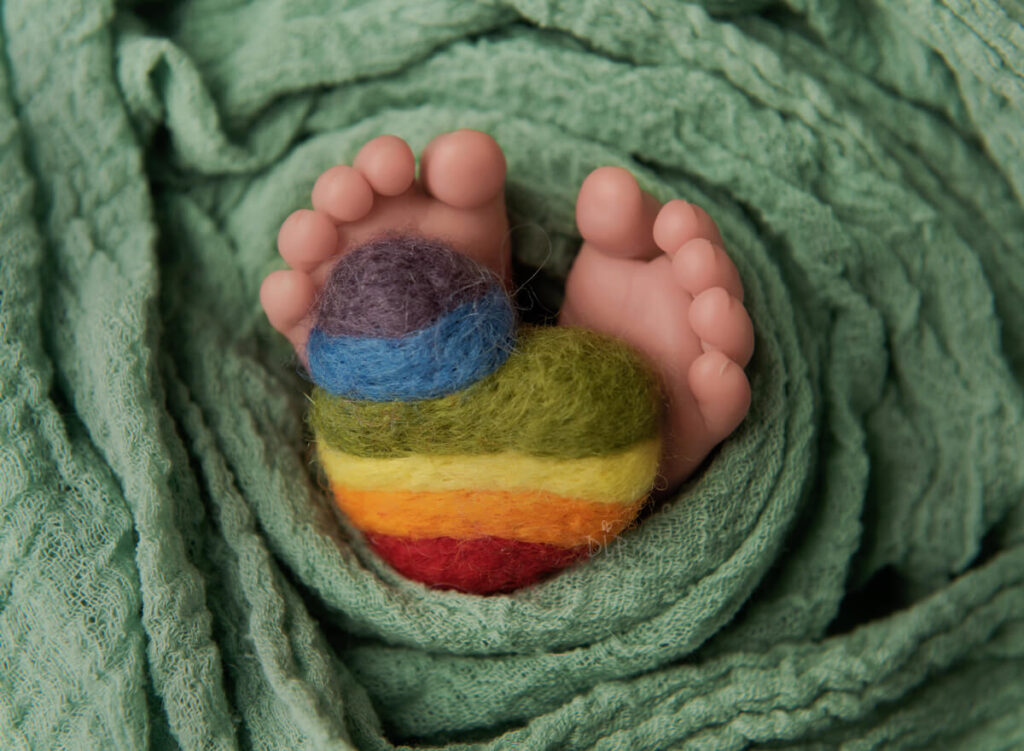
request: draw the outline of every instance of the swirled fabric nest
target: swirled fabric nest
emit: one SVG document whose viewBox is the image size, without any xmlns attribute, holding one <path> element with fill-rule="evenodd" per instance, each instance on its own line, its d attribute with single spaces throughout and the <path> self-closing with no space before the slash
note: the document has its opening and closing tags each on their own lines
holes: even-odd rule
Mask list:
<svg viewBox="0 0 1024 751">
<path fill-rule="evenodd" d="M 9 0 L 3 4 L 0 104 L 0 746 L 6 749 L 379 749 L 429 747 L 475 749 L 1010 748 L 1024 743 L 1024 10 L 1019 2 L 782 0 L 627 1 L 435 0 L 120 3 L 98 0 Z M 533 306 L 552 307 L 575 249 L 572 203 L 582 177 L 599 164 L 625 165 L 658 197 L 700 203 L 718 220 L 743 279 L 757 334 L 751 415 L 685 488 L 602 552 L 536 586 L 492 598 L 428 589 L 389 570 L 332 508 L 307 451 L 304 380 L 257 306 L 259 280 L 276 265 L 275 231 L 326 165 L 348 161 L 371 136 L 395 132 L 420 149 L 434 134 L 463 126 L 491 132 L 507 153 L 514 248 Z"/>
</svg>

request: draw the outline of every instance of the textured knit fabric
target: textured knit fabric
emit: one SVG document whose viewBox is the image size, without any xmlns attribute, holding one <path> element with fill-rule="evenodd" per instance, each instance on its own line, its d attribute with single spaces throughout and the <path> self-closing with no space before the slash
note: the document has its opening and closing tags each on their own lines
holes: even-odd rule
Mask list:
<svg viewBox="0 0 1024 751">
<path fill-rule="evenodd" d="M 642 0 L 465 0 L 115 2 L 99 0 L 5 0 L 0 9 L 0 749 L 16 749 L 609 749 L 1009 749 L 1024 745 L 1024 9 L 1019 0 Z M 493 598 L 430 590 L 392 572 L 338 519 L 306 456 L 306 381 L 258 308 L 259 281 L 280 264 L 273 241 L 284 217 L 307 204 L 315 177 L 381 132 L 404 136 L 417 151 L 436 133 L 461 126 L 492 132 L 508 156 L 512 239 L 527 302 L 552 307 L 576 246 L 572 204 L 583 177 L 601 163 L 628 166 L 657 197 L 695 200 L 717 219 L 743 279 L 757 335 L 750 417 L 688 484 L 607 550 L 535 587 Z"/>
</svg>

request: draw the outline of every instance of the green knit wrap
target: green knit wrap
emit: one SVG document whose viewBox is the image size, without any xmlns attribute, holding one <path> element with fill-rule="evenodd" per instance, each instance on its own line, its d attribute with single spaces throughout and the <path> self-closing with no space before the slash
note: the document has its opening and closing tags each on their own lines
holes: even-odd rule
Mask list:
<svg viewBox="0 0 1024 751">
<path fill-rule="evenodd" d="M 1000 749 L 1024 746 L 1024 9 L 1019 0 L 776 0 L 492 0 L 177 2 L 6 0 L 0 12 L 0 606 L 0 748 L 7 749 L 525 749 Z M 742 277 L 757 336 L 750 416 L 680 493 L 598 555 L 537 586 L 494 598 L 428 590 L 389 571 L 334 512 L 307 453 L 307 389 L 285 341 L 269 328 L 257 302 L 261 278 L 280 265 L 274 238 L 285 216 L 307 203 L 315 177 L 382 132 L 405 137 L 417 152 L 437 133 L 463 126 L 491 132 L 508 156 L 511 242 L 528 283 L 522 302 L 552 308 L 577 245 L 572 208 L 581 180 L 599 164 L 628 166 L 655 196 L 696 201 L 718 221 Z"/>
</svg>

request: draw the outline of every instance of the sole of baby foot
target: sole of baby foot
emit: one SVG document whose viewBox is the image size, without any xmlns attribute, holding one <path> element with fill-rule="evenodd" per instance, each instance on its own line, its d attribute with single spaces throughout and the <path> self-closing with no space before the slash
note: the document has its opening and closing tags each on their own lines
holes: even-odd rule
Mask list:
<svg viewBox="0 0 1024 751">
<path fill-rule="evenodd" d="M 511 288 L 511 266 L 507 215 L 504 200 L 505 157 L 497 143 L 488 134 L 472 130 L 458 130 L 435 137 L 422 152 L 418 178 L 414 154 L 405 141 L 393 135 L 379 136 L 363 146 L 350 165 L 334 165 L 321 174 L 312 188 L 311 207 L 295 210 L 282 224 L 278 237 L 278 250 L 289 269 L 271 273 L 264 281 L 259 295 L 270 324 L 289 339 L 300 359 L 305 362 L 305 348 L 313 323 L 313 306 L 332 266 L 346 253 L 373 238 L 390 234 L 412 235 L 441 241 L 493 271 Z"/>
<path fill-rule="evenodd" d="M 720 231 L 706 211 L 678 198 L 663 205 L 641 188 L 631 173 L 619 167 L 602 167 L 591 173 L 582 185 L 576 204 L 577 225 L 584 242 L 568 276 L 560 324 L 591 329 L 618 337 L 646 356 L 660 380 L 666 397 L 661 478 L 667 488 L 675 488 L 699 466 L 712 450 L 736 429 L 749 411 L 751 391 L 744 369 L 754 352 L 754 327 L 744 306 L 741 278 L 726 251 Z"/>
</svg>

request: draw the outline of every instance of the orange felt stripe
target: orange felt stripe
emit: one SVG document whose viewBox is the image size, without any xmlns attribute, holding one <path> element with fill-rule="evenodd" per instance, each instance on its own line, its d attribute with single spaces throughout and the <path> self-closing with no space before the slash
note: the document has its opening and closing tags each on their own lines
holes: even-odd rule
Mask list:
<svg viewBox="0 0 1024 751">
<path fill-rule="evenodd" d="M 339 506 L 356 526 L 365 532 L 416 538 L 452 537 L 462 539 L 490 536 L 569 547 L 584 545 L 603 545 L 620 533 L 637 515 L 646 498 L 627 503 L 603 503 L 563 497 L 543 491 L 455 490 L 439 492 L 359 490 L 336 486 L 335 495 Z"/>
</svg>

